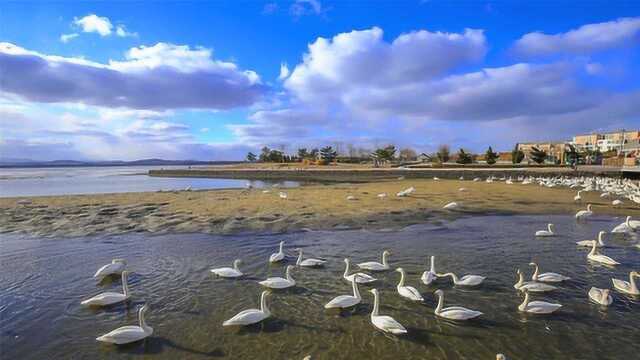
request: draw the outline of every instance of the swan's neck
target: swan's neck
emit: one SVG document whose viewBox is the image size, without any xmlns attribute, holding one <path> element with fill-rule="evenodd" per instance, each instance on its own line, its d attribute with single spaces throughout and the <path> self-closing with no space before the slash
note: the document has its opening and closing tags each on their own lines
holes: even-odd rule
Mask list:
<svg viewBox="0 0 640 360">
<path fill-rule="evenodd" d="M 353 296 L 358 299 L 361 299 L 361 296 L 358 289 L 356 276 L 355 275 L 352 281 Z"/>
<path fill-rule="evenodd" d="M 454 283 L 456 283 L 460 280 L 459 279 L 454 273 L 447 273 L 443 275 L 446 276 L 450 276 L 453 280 Z"/>
<path fill-rule="evenodd" d="M 239 263 L 238 261 L 234 261 L 233 266 L 233 268 L 237 271 L 239 271 Z"/>
<path fill-rule="evenodd" d="M 279 245 L 279 253 L 283 253 L 283 245 L 285 245 L 281 242 Z"/>
<path fill-rule="evenodd" d="M 123 294 L 126 296 L 130 295 L 129 294 L 128 280 L 128 276 L 126 274 L 122 276 L 122 280 Z"/>
<path fill-rule="evenodd" d="M 430 272 L 435 273 L 435 257 L 433 256 L 431 256 L 430 261 Z"/>
<path fill-rule="evenodd" d="M 629 216 L 627 216 L 625 223 L 627 226 L 628 227 L 630 227 L 630 223 L 631 217 Z"/>
<path fill-rule="evenodd" d="M 591 251 L 590 250 L 589 255 L 594 255 L 596 254 L 597 242 L 594 241 L 593 244 Z"/>
<path fill-rule="evenodd" d="M 522 310 L 523 310 L 527 307 L 530 300 L 528 292 L 525 292 L 525 297 L 523 303 L 518 307 Z"/>
<path fill-rule="evenodd" d="M 548 231 L 549 233 L 553 233 L 553 224 L 548 224 Z"/>
<path fill-rule="evenodd" d="M 379 297 L 378 293 L 374 293 L 374 305 L 373 310 L 371 314 L 371 316 L 378 316 L 379 308 Z"/>
<path fill-rule="evenodd" d="M 290 272 L 291 268 L 289 267 L 287 267 L 286 272 L 286 279 L 289 281 L 293 281 L 293 278 L 292 280 Z"/>
<path fill-rule="evenodd" d="M 302 261 L 302 252 L 300 249 L 299 254 L 299 255 L 296 262 L 296 265 L 300 265 Z"/>
<path fill-rule="evenodd" d="M 435 311 L 436 314 L 441 312 L 442 308 L 443 308 L 444 300 L 444 295 L 442 294 L 438 294 L 438 303 L 436 308 Z"/>
<path fill-rule="evenodd" d="M 382 263 L 384 267 L 388 266 L 387 260 L 387 256 L 388 256 L 386 252 L 383 252 L 382 257 Z"/>
<path fill-rule="evenodd" d="M 146 323 L 144 315 L 146 311 L 146 309 L 142 309 L 139 313 L 139 326 L 146 332 L 147 330 L 148 332 L 150 328 L 149 327 Z"/>
<path fill-rule="evenodd" d="M 604 232 L 600 232 L 598 235 L 598 245 L 600 246 L 604 246 L 603 238 L 604 236 Z"/>
<path fill-rule="evenodd" d="M 348 261 L 345 261 L 345 268 L 344 277 L 347 277 L 349 274 L 350 266 Z"/>
<path fill-rule="evenodd" d="M 270 314 L 270 311 L 267 305 L 266 296 L 268 294 L 264 293 L 263 293 L 261 297 L 261 311 L 264 313 L 268 315 Z"/>
<path fill-rule="evenodd" d="M 537 281 L 539 273 L 539 268 L 537 264 L 535 264 L 535 268 L 534 272 L 532 276 L 532 280 Z"/>
<path fill-rule="evenodd" d="M 399 281 L 398 286 L 399 287 L 403 287 L 405 283 L 405 273 L 403 269 L 400 273 L 401 273 L 400 283 Z"/>
<path fill-rule="evenodd" d="M 638 292 L 638 288 L 634 280 L 634 277 L 637 276 L 633 273 L 630 273 L 629 277 L 630 289 L 631 292 L 636 293 Z"/>
<path fill-rule="evenodd" d="M 522 285 L 524 281 L 524 278 L 522 273 L 520 273 L 522 272 L 518 273 L 518 283 L 517 281 L 516 286 L 518 286 L 518 287 Z"/>
</svg>

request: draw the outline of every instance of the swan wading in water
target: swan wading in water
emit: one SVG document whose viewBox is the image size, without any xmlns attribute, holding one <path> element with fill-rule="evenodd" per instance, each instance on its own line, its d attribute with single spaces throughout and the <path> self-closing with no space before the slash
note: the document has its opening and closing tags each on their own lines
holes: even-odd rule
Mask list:
<svg viewBox="0 0 640 360">
<path fill-rule="evenodd" d="M 374 295 L 374 303 L 373 310 L 371 314 L 371 323 L 377 328 L 385 332 L 390 333 L 395 335 L 399 335 L 407 333 L 407 330 L 401 324 L 391 317 L 378 314 L 379 310 L 379 294 L 377 289 L 372 289 L 368 290 Z"/>
<path fill-rule="evenodd" d="M 356 278 L 357 283 L 370 283 L 376 281 L 377 281 L 377 279 L 367 274 L 360 272 L 349 275 L 350 266 L 350 262 L 349 259 L 344 259 L 345 265 L 345 270 L 343 276 L 344 279 L 350 282 L 351 282 L 354 277 Z"/>
<path fill-rule="evenodd" d="M 437 277 L 437 275 L 435 269 L 435 256 L 431 256 L 430 259 L 430 270 L 423 272 L 423 273 L 421 277 L 422 282 L 426 285 L 430 285 Z"/>
<path fill-rule="evenodd" d="M 444 274 L 438 274 L 437 277 L 452 277 L 453 283 L 457 286 L 477 286 L 481 284 L 487 278 L 482 276 L 476 275 L 465 275 L 459 279 L 454 273 L 446 273 Z"/>
<path fill-rule="evenodd" d="M 557 287 L 539 282 L 525 282 L 524 277 L 520 269 L 517 269 L 518 281 L 514 286 L 514 288 L 520 291 L 541 292 L 545 292 L 552 291 L 557 289 Z"/>
<path fill-rule="evenodd" d="M 216 275 L 220 277 L 227 278 L 235 278 L 240 277 L 244 275 L 239 269 L 239 265 L 241 262 L 240 258 L 233 261 L 233 267 L 226 267 L 211 269 L 210 271 Z"/>
<path fill-rule="evenodd" d="M 416 288 L 409 286 L 404 286 L 405 280 L 405 272 L 403 268 L 397 268 L 396 271 L 400 272 L 401 276 L 400 280 L 397 286 L 397 290 L 400 295 L 410 300 L 415 301 L 424 301 L 422 296 Z"/>
<path fill-rule="evenodd" d="M 551 237 L 556 235 L 555 231 L 554 224 L 549 223 L 547 227 L 547 230 L 540 230 L 536 231 L 535 236 L 538 237 Z"/>
<path fill-rule="evenodd" d="M 138 312 L 139 326 L 126 326 L 118 328 L 95 339 L 98 341 L 120 345 L 138 341 L 153 335 L 153 328 L 147 325 L 145 321 L 144 315 L 148 309 L 148 305 L 143 305 Z"/>
<path fill-rule="evenodd" d="M 299 253 L 296 263 L 297 266 L 306 267 L 319 267 L 323 266 L 327 262 L 324 260 L 316 259 L 312 258 L 306 259 L 303 260 L 303 254 L 302 249 L 298 249 Z"/>
<path fill-rule="evenodd" d="M 372 271 L 384 271 L 390 269 L 390 267 L 387 261 L 388 256 L 392 253 L 388 250 L 384 250 L 382 254 L 382 263 L 376 262 L 375 261 L 360 263 L 356 265 L 360 268 L 360 269 Z"/>
<path fill-rule="evenodd" d="M 588 260 L 608 265 L 619 265 L 620 263 L 605 255 L 599 254 L 597 252 L 597 244 L 595 241 L 592 245 L 592 250 L 588 253 L 587 258 Z"/>
<path fill-rule="evenodd" d="M 539 274 L 539 268 L 537 264 L 532 262 L 528 265 L 536 267 L 531 280 L 537 282 L 556 283 L 564 281 L 569 280 L 571 278 L 557 273 L 549 272 Z"/>
<path fill-rule="evenodd" d="M 576 219 L 581 220 L 587 219 L 589 217 L 593 215 L 592 209 L 592 205 L 590 204 L 588 204 L 586 210 L 581 210 L 576 213 L 575 216 Z"/>
<path fill-rule="evenodd" d="M 326 304 L 325 303 L 324 309 L 342 308 L 340 309 L 353 307 L 361 302 L 361 296 L 356 281 L 357 277 L 353 277 L 351 282 L 352 284 L 353 295 L 341 295 L 334 298 Z"/>
<path fill-rule="evenodd" d="M 82 301 L 80 305 L 89 306 L 106 306 L 126 301 L 130 298 L 130 295 L 127 281 L 128 281 L 128 271 L 123 271 L 121 275 L 122 279 L 122 285 L 123 293 L 111 292 L 105 292 L 97 295 L 89 299 Z"/>
<path fill-rule="evenodd" d="M 124 269 L 126 265 L 126 261 L 122 259 L 113 259 L 111 263 L 103 266 L 97 270 L 93 277 L 96 278 L 101 278 L 112 275 L 120 275 Z"/>
<path fill-rule="evenodd" d="M 282 199 L 287 199 L 288 197 L 287 193 L 283 192 L 279 192 L 279 197 Z"/>
<path fill-rule="evenodd" d="M 254 324 L 262 321 L 266 319 L 271 316 L 271 313 L 267 306 L 266 298 L 271 293 L 268 291 L 263 291 L 261 294 L 261 302 L 260 300 L 261 308 L 259 309 L 250 309 L 242 311 L 234 316 L 230 319 L 223 322 L 223 326 L 244 326 Z"/>
<path fill-rule="evenodd" d="M 442 209 L 450 210 L 454 210 L 459 208 L 461 206 L 456 202 L 451 202 L 442 207 L 444 208 Z"/>
<path fill-rule="evenodd" d="M 560 304 L 558 304 L 541 301 L 530 301 L 529 291 L 525 290 L 525 297 L 523 302 L 518 306 L 518 310 L 522 312 L 526 312 L 534 314 L 549 314 L 555 312 L 563 306 Z"/>
<path fill-rule="evenodd" d="M 629 282 L 613 278 L 612 279 L 613 284 L 615 289 L 625 294 L 632 295 L 640 295 L 640 291 L 637 286 L 634 280 L 634 277 L 640 277 L 639 272 L 632 271 L 629 275 Z"/>
<path fill-rule="evenodd" d="M 597 240 L 585 240 L 577 242 L 575 243 L 579 246 L 586 247 L 593 247 L 593 244 L 596 243 L 596 247 L 600 248 L 605 247 L 605 244 L 603 240 L 606 233 L 605 231 L 600 231 L 598 234 Z"/>
<path fill-rule="evenodd" d="M 627 226 L 630 226 L 632 230 L 636 231 L 640 230 L 640 221 L 636 220 L 632 220 L 632 218 L 631 216 L 627 216 L 625 223 L 629 225 Z"/>
<path fill-rule="evenodd" d="M 631 218 L 629 215 L 624 222 L 618 225 L 612 229 L 611 233 L 620 233 L 629 234 L 633 232 L 634 232 L 634 230 L 631 225 L 630 222 Z"/>
<path fill-rule="evenodd" d="M 609 306 L 613 302 L 613 298 L 610 294 L 610 289 L 602 289 L 593 287 L 589 290 L 588 295 L 591 301 L 604 306 Z"/>
<path fill-rule="evenodd" d="M 282 261 L 283 260 L 284 260 L 285 255 L 283 250 L 284 242 L 285 241 L 281 241 L 279 244 L 279 252 L 271 254 L 269 260 L 269 262 L 273 263 Z"/>
<path fill-rule="evenodd" d="M 294 279 L 292 278 L 290 273 L 293 268 L 294 267 L 290 265 L 286 267 L 285 278 L 277 277 L 271 277 L 259 282 L 260 285 L 270 288 L 275 289 L 283 289 L 295 286 L 296 283 Z"/>
<path fill-rule="evenodd" d="M 437 290 L 434 294 L 438 296 L 438 302 L 437 306 L 435 310 L 435 315 L 448 319 L 453 320 L 467 320 L 472 319 L 478 317 L 484 313 L 477 311 L 458 306 L 443 308 L 444 302 L 444 294 L 442 290 Z"/>
<path fill-rule="evenodd" d="M 614 206 L 618 206 L 623 205 L 623 201 L 622 201 L 618 199 L 614 200 L 612 202 L 613 207 Z"/>
<path fill-rule="evenodd" d="M 576 196 L 574 196 L 574 201 L 577 202 L 578 202 L 582 200 L 581 196 L 582 190 L 578 191 L 578 192 Z"/>
<path fill-rule="evenodd" d="M 415 192 L 415 188 L 413 187 L 414 186 L 410 187 L 397 193 L 396 196 L 399 197 L 405 197 Z"/>
</svg>

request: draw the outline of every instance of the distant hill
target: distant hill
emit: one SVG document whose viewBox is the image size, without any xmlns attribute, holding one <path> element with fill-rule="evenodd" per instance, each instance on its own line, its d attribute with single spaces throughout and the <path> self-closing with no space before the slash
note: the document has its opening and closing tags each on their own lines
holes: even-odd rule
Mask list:
<svg viewBox="0 0 640 360">
<path fill-rule="evenodd" d="M 7 158 L 0 158 L 0 168 L 29 167 L 70 167 L 93 166 L 146 166 L 197 165 L 219 165 L 240 163 L 243 161 L 208 161 L 186 160 L 170 160 L 151 158 L 153 159 L 144 159 L 129 161 L 114 160 L 112 161 L 89 161 L 67 160 L 40 161 L 29 159 Z"/>
</svg>

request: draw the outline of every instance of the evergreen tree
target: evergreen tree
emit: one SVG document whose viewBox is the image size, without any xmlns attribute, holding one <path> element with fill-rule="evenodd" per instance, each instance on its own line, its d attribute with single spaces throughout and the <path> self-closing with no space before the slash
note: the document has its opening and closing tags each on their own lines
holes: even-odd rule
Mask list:
<svg viewBox="0 0 640 360">
<path fill-rule="evenodd" d="M 271 150 L 267 147 L 266 146 L 261 149 L 261 153 L 259 157 L 260 161 L 263 162 L 269 162 L 270 160 L 270 156 Z"/>
<path fill-rule="evenodd" d="M 465 152 L 462 148 L 460 148 L 457 154 L 457 158 L 456 162 L 460 164 L 468 164 L 472 163 L 473 159 L 470 153 Z"/>
<path fill-rule="evenodd" d="M 395 146 L 391 145 L 386 146 L 387 147 L 376 149 L 374 153 L 380 161 L 390 161 L 394 158 L 396 150 Z"/>
<path fill-rule="evenodd" d="M 329 164 L 335 160 L 337 156 L 337 151 L 335 151 L 331 146 L 327 146 L 320 149 L 320 156 L 323 161 L 325 164 Z"/>
<path fill-rule="evenodd" d="M 257 160 L 257 156 L 254 153 L 250 152 L 249 152 L 246 157 L 247 161 L 251 162 L 255 162 Z"/>
<path fill-rule="evenodd" d="M 544 151 L 536 147 L 532 147 L 530 155 L 531 155 L 531 159 L 538 164 L 542 164 L 545 160 L 547 157 L 547 153 Z"/>
<path fill-rule="evenodd" d="M 485 157 L 487 164 L 492 165 L 496 163 L 496 161 L 498 158 L 499 157 L 497 153 L 493 152 L 492 148 L 490 145 L 486 152 Z"/>
<path fill-rule="evenodd" d="M 301 148 L 299 149 L 298 150 L 298 156 L 301 161 L 309 157 L 310 155 L 306 148 Z"/>
<path fill-rule="evenodd" d="M 513 164 L 519 164 L 524 159 L 525 155 L 523 151 L 518 148 L 518 144 L 517 143 L 511 153 L 512 161 Z"/>
<path fill-rule="evenodd" d="M 439 161 L 439 162 L 444 163 L 448 162 L 450 158 L 450 150 L 448 145 L 440 145 L 436 154 Z"/>
</svg>

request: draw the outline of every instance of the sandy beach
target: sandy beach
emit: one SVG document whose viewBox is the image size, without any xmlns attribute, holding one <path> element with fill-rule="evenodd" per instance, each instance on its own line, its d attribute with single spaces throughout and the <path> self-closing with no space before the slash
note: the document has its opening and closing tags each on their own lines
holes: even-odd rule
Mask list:
<svg viewBox="0 0 640 360">
<path fill-rule="evenodd" d="M 163 233 L 179 233 L 196 232 L 226 234 L 248 232 L 284 232 L 305 229 L 396 229 L 416 223 L 436 222 L 466 215 L 507 214 L 571 214 L 591 203 L 596 214 L 640 217 L 640 208 L 627 200 L 622 206 L 612 207 L 610 199 L 602 199 L 597 192 L 583 194 L 583 202 L 573 202 L 574 190 L 566 188 L 551 188 L 529 185 L 448 180 L 414 179 L 396 180 L 352 184 L 308 185 L 288 190 L 272 189 L 265 193 L 261 189 L 157 192 L 15 198 L 0 198 L 0 233 L 21 233 L 39 236 L 61 237 L 134 232 Z M 463 205 L 456 211 L 442 210 L 443 206 L 453 200 Z M 411 186 L 417 190 L 408 197 L 395 197 L 396 193 Z M 279 197 L 279 191 L 287 191 L 287 200 Z M 385 198 L 377 197 L 382 193 L 388 194 Z M 347 200 L 347 196 L 354 196 L 354 200 Z M 467 191 L 458 191 L 463 186 Z"/>
</svg>

